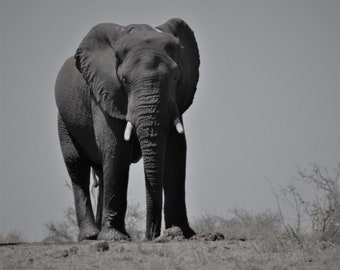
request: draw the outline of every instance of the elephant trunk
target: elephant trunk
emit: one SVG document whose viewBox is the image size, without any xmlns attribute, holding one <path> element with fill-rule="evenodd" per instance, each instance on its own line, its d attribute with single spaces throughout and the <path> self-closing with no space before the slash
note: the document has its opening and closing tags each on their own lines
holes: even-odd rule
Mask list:
<svg viewBox="0 0 340 270">
<path fill-rule="evenodd" d="M 146 230 L 146 239 L 150 240 L 155 238 L 160 235 L 161 224 L 162 202 L 163 201 L 162 196 L 164 167 L 164 163 L 165 143 L 150 138 L 144 137 L 140 137 L 140 141 L 143 158 L 146 186 L 147 219 Z"/>
<path fill-rule="evenodd" d="M 137 136 L 140 143 L 143 158 L 146 186 L 147 221 L 146 228 L 146 239 L 150 240 L 155 238 L 160 235 L 162 207 L 162 196 L 165 154 L 167 136 L 169 128 L 169 122 L 167 110 L 165 102 L 162 102 L 159 89 L 153 90 L 148 90 L 149 95 L 145 95 L 145 91 L 140 91 L 144 93 L 141 97 L 136 97 L 138 101 L 135 110 L 135 124 Z"/>
</svg>

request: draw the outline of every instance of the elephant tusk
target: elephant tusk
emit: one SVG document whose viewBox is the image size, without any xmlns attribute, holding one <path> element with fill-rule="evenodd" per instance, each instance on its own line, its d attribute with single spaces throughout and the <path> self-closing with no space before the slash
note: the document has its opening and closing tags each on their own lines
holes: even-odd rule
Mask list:
<svg viewBox="0 0 340 270">
<path fill-rule="evenodd" d="M 178 133 L 181 134 L 185 133 L 184 132 L 184 128 L 182 124 L 181 123 L 179 118 L 177 118 L 174 120 L 174 124 Z"/>
<path fill-rule="evenodd" d="M 128 121 L 126 125 L 126 128 L 124 134 L 124 139 L 125 141 L 129 141 L 130 140 L 131 132 L 133 127 L 131 123 L 131 122 Z"/>
</svg>

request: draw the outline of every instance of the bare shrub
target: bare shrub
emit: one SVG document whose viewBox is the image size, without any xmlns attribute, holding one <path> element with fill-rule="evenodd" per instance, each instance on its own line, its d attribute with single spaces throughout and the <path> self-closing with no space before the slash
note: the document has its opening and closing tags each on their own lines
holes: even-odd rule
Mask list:
<svg viewBox="0 0 340 270">
<path fill-rule="evenodd" d="M 324 166 L 312 163 L 310 172 L 298 169 L 297 182 L 289 185 L 285 188 L 281 190 L 280 194 L 277 193 L 272 185 L 271 186 L 278 206 L 281 222 L 288 237 L 293 238 L 301 245 L 308 238 L 313 237 L 320 240 L 335 242 L 340 242 L 340 189 L 339 184 L 340 164 L 335 168 L 331 170 Z M 302 184 L 304 189 L 311 189 L 314 195 L 312 199 L 306 199 L 302 191 L 298 188 L 298 184 Z M 281 209 L 283 204 L 288 205 L 293 212 L 293 218 L 288 218 Z M 311 224 L 311 228 L 308 232 L 308 224 Z"/>
<path fill-rule="evenodd" d="M 231 240 L 235 239 L 239 240 L 262 239 L 266 239 L 270 235 L 279 235 L 281 227 L 279 215 L 270 211 L 266 211 L 259 213 L 253 214 L 246 210 L 239 208 L 232 210 L 233 217 L 229 219 L 219 216 L 205 213 L 194 221 L 193 226 L 198 232 L 218 232 L 224 234 L 225 238 Z"/>
<path fill-rule="evenodd" d="M 214 232 L 219 232 L 223 233 L 226 229 L 225 226 L 227 222 L 227 220 L 223 217 L 213 214 L 205 212 L 199 217 L 195 219 L 194 220 L 193 224 L 192 224 L 194 229 L 199 232 L 207 232 L 205 231 Z"/>
<path fill-rule="evenodd" d="M 68 242 L 75 241 L 79 232 L 78 226 L 77 226 L 75 210 L 73 207 L 68 207 L 64 212 L 64 216 L 65 220 L 61 222 L 49 222 L 45 224 L 45 227 L 47 231 L 47 235 L 43 240 L 43 242 Z"/>
<path fill-rule="evenodd" d="M 231 220 L 234 225 L 233 228 L 235 235 L 240 231 L 244 234 L 246 239 L 266 239 L 270 233 L 272 235 L 277 235 L 280 233 L 281 227 L 279 216 L 278 214 L 267 210 L 263 212 L 252 214 L 250 212 L 243 209 L 234 209 L 232 213 L 236 216 Z"/>
<path fill-rule="evenodd" d="M 306 212 L 301 202 L 302 200 L 300 194 L 296 189 L 295 185 L 290 185 L 286 188 L 281 188 L 279 195 L 274 188 L 269 181 L 268 181 L 271 186 L 274 195 L 277 203 L 278 211 L 281 223 L 284 229 L 283 235 L 291 239 L 295 239 L 301 247 L 303 239 L 302 241 L 303 236 L 302 231 L 302 221 L 303 217 Z M 294 218 L 287 218 L 282 209 L 281 205 L 282 203 L 287 204 L 293 211 Z"/>
<path fill-rule="evenodd" d="M 326 241 L 339 242 L 340 244 L 340 187 L 339 183 L 340 169 L 340 162 L 337 167 L 330 170 L 326 167 L 315 164 L 311 164 L 311 173 L 307 173 L 306 171 L 298 170 L 298 174 L 301 181 L 314 188 L 315 192 L 314 198 L 311 202 L 305 201 L 301 199 L 301 204 L 304 206 L 312 224 L 312 231 L 321 239 Z"/>
<path fill-rule="evenodd" d="M 145 211 L 141 210 L 139 203 L 135 203 L 131 202 L 133 203 L 129 203 L 127 207 L 127 211 L 125 220 L 126 228 L 127 231 L 130 235 L 132 239 L 136 239 L 140 240 L 142 239 L 144 235 L 145 219 Z"/>
<path fill-rule="evenodd" d="M 1 233 L 0 236 L 0 243 L 3 244 L 14 243 L 18 243 L 25 242 L 25 239 L 23 233 L 17 230 L 13 230 L 11 231 L 10 231 L 6 234 Z"/>
</svg>

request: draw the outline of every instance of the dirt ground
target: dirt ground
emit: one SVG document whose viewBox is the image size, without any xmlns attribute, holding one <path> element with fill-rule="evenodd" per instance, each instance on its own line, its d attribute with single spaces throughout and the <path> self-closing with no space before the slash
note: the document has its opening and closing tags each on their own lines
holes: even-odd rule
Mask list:
<svg viewBox="0 0 340 270">
<path fill-rule="evenodd" d="M 89 241 L 78 243 L 36 243 L 4 244 L 0 245 L 0 255 L 1 269 L 160 269 L 164 270 L 171 269 L 247 269 L 251 270 L 262 269 L 335 269 L 340 270 L 340 245 L 328 245 L 321 248 L 298 248 L 293 246 L 257 241 L 224 240 L 220 241 L 189 240 L 179 241 L 174 240 L 166 243 L 144 242 L 111 242 Z"/>
</svg>

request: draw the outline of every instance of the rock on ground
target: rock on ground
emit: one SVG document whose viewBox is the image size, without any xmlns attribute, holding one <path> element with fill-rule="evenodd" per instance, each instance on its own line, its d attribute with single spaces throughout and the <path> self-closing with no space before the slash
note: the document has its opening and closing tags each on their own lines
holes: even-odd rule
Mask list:
<svg viewBox="0 0 340 270">
<path fill-rule="evenodd" d="M 109 245 L 107 241 L 97 241 L 89 245 L 89 250 L 91 253 L 98 252 L 104 252 L 109 250 Z"/>
</svg>

